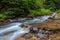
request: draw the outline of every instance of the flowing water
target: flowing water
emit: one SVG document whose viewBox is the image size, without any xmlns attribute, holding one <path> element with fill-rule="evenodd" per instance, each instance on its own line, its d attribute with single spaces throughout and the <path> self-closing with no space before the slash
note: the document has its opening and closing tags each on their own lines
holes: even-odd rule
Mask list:
<svg viewBox="0 0 60 40">
<path fill-rule="evenodd" d="M 55 14 L 54 12 L 52 15 L 48 15 L 42 16 L 38 18 L 34 18 L 29 20 L 26 19 L 28 18 L 24 18 L 20 19 L 20 18 L 16 20 L 9 20 L 12 22 L 10 24 L 3 26 L 1 26 L 0 31 L 0 40 L 15 40 L 15 38 L 16 38 L 30 32 L 30 29 L 26 28 L 22 28 L 21 26 L 25 23 L 27 23 L 29 25 L 30 24 L 41 23 L 47 20 L 49 19 L 47 18 L 52 18 Z M 40 34 L 42 36 L 43 36 L 42 32 L 44 31 L 42 29 L 39 34 L 38 32 L 38 36 Z M 7 35 L 5 35 L 6 33 Z M 8 33 L 9 33 L 10 34 L 8 34 Z M 10 36 L 9 37 L 9 35 L 10 35 Z"/>
</svg>

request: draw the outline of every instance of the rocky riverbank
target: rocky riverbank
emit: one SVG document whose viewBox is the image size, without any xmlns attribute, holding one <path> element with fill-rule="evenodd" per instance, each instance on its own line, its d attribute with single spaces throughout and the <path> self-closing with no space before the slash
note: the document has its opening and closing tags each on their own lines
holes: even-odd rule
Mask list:
<svg viewBox="0 0 60 40">
<path fill-rule="evenodd" d="M 28 34 L 26 35 L 18 38 L 15 40 L 41 40 L 39 37 L 34 34 Z M 51 40 L 60 40 L 60 33 L 56 33 L 51 35 L 50 36 L 49 34 L 49 39 L 48 38 L 48 37 L 45 36 L 45 38 L 41 38 L 45 40 L 47 40 L 48 39 L 49 40 L 50 39 Z"/>
<path fill-rule="evenodd" d="M 35 28 L 34 30 L 35 30 L 35 31 L 32 30 L 33 31 L 33 33 L 30 32 L 30 33 L 27 34 L 25 35 L 23 35 L 15 40 L 55 40 L 56 37 L 56 40 L 60 40 L 60 36 L 59 35 L 60 35 L 59 31 L 60 32 L 60 19 L 55 17 L 51 19 L 49 19 L 46 21 L 43 22 L 43 23 L 39 23 L 38 24 L 36 23 L 36 24 L 31 24 L 32 27 L 31 28 Z M 16 22 L 17 20 L 10 20 L 10 21 L 9 20 L 6 20 L 4 21 L 4 20 L 0 20 L 1 24 L 3 23 L 3 24 L 8 24 L 10 21 L 15 21 Z M 45 33 L 46 31 L 52 31 L 52 33 L 49 34 L 48 32 L 47 33 Z M 44 18 L 46 18 L 48 16 L 42 17 L 43 19 L 42 20 L 44 20 Z M 38 28 L 37 31 L 36 31 L 36 28 Z M 38 31 L 38 29 L 40 29 L 40 31 Z M 21 20 L 18 20 L 18 22 Z M 30 20 L 30 23 L 32 20 Z M 43 34 L 44 36 L 41 36 Z M 42 37 L 39 37 L 39 35 Z M 33 20 L 35 20 L 34 18 Z M 37 20 L 39 20 L 38 18 Z M 41 29 L 43 29 L 42 31 Z M 34 32 L 36 32 L 35 34 Z M 39 34 L 38 36 L 37 34 Z M 43 37 L 43 38 L 40 38 Z M 56 36 L 56 35 L 58 35 Z M 24 20 L 23 20 L 24 21 Z M 41 21 L 41 20 L 40 20 Z M 29 21 L 28 21 L 29 22 Z M 35 21 L 34 21 L 35 22 Z M 38 21 L 39 22 L 39 21 Z M 41 33 L 42 32 L 42 33 Z"/>
<path fill-rule="evenodd" d="M 34 27 L 42 28 L 51 29 L 60 29 L 60 19 L 58 20 L 59 19 L 52 20 L 54 19 L 50 20 L 49 20 L 43 23 L 31 25 Z"/>
<path fill-rule="evenodd" d="M 45 38 L 41 38 L 35 34 L 31 33 L 30 33 L 26 35 L 21 36 L 23 37 L 19 37 L 15 40 L 60 40 L 60 19 L 51 19 L 43 23 L 39 24 L 33 24 L 32 27 L 43 28 L 48 29 L 46 30 L 50 30 L 54 33 L 48 34 L 47 34 L 43 37 Z"/>
</svg>

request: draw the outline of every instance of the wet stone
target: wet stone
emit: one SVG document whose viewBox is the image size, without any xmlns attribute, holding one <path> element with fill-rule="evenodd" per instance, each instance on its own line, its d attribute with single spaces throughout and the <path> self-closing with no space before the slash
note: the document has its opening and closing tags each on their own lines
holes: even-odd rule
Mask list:
<svg viewBox="0 0 60 40">
<path fill-rule="evenodd" d="M 38 33 L 38 28 L 34 27 L 35 28 L 31 28 L 30 31 L 32 33 Z"/>
<path fill-rule="evenodd" d="M 56 14 L 53 19 L 60 19 L 60 13 L 56 13 Z"/>
</svg>

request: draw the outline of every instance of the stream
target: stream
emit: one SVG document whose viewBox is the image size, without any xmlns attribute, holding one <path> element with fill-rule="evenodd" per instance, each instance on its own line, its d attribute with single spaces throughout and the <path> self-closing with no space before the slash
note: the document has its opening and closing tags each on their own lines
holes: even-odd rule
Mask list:
<svg viewBox="0 0 60 40">
<path fill-rule="evenodd" d="M 10 20 L 10 24 L 2 26 L 1 25 L 0 32 L 0 40 L 14 40 L 18 37 L 30 32 L 30 31 L 29 27 L 25 28 L 21 26 L 25 24 L 29 25 L 39 23 L 41 23 L 49 19 L 49 18 L 53 18 L 53 16 L 57 13 L 54 13 L 50 15 L 46 15 L 39 17 L 31 19 L 25 18 L 19 18 L 15 20 Z M 39 37 L 43 37 L 45 35 L 43 33 L 47 31 L 40 29 L 39 33 L 36 34 L 41 36 Z"/>
</svg>

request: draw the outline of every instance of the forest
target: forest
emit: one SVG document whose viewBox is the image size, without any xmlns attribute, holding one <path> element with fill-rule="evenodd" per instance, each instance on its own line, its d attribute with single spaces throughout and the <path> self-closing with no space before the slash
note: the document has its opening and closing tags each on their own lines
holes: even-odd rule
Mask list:
<svg viewBox="0 0 60 40">
<path fill-rule="evenodd" d="M 28 16 L 30 17 L 44 15 L 48 15 L 52 13 L 53 12 L 60 12 L 60 0 L 0 0 L 0 19 L 14 18 L 19 17 L 27 17 L 25 16 L 29 17 Z"/>
<path fill-rule="evenodd" d="M 0 0 L 0 40 L 60 40 L 60 0 Z"/>
</svg>

